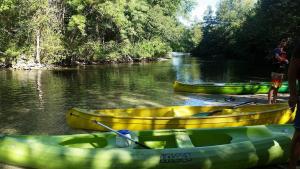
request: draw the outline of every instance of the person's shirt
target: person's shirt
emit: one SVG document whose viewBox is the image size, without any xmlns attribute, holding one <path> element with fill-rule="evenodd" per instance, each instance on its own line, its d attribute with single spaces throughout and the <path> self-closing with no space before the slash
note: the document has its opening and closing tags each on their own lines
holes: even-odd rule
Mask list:
<svg viewBox="0 0 300 169">
<path fill-rule="evenodd" d="M 287 56 L 286 52 L 282 50 L 283 49 L 279 47 L 274 49 L 273 63 L 274 67 L 273 65 L 273 70 L 274 72 L 283 73 L 286 71 L 288 62 Z"/>
<path fill-rule="evenodd" d="M 274 54 L 276 58 L 278 56 L 279 57 L 281 53 L 281 49 L 279 48 L 275 48 L 274 50 Z"/>
<path fill-rule="evenodd" d="M 280 48 L 275 48 L 274 50 L 274 54 L 276 62 L 280 62 L 278 63 L 285 62 L 287 59 L 287 55 L 285 51 L 284 51 Z"/>
</svg>

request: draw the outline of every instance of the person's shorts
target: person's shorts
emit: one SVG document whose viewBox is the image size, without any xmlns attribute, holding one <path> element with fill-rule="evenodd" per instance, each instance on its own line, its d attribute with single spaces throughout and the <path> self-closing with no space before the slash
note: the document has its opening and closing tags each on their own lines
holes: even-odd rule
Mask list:
<svg viewBox="0 0 300 169">
<path fill-rule="evenodd" d="M 284 74 L 280 73 L 273 72 L 271 73 L 271 77 L 272 81 L 271 79 L 272 85 L 272 87 L 277 88 L 281 87 L 284 76 Z"/>
</svg>

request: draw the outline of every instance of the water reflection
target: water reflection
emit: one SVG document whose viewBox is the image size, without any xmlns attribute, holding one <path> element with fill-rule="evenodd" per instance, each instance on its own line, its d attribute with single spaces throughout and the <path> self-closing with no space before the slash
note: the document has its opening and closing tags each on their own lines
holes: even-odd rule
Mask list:
<svg viewBox="0 0 300 169">
<path fill-rule="evenodd" d="M 24 71 L 4 70 L 0 70 L 0 133 L 39 134 L 57 134 L 76 133 L 80 131 L 70 129 L 65 123 L 65 112 L 72 107 L 78 107 L 90 109 L 139 107 L 151 106 L 156 107 L 174 105 L 202 105 L 213 104 L 217 101 L 198 94 L 180 93 L 174 93 L 172 87 L 174 80 L 178 80 L 193 83 L 214 81 L 215 82 L 238 81 L 245 81 L 249 80 L 254 76 L 260 78 L 264 78 L 264 71 L 260 72 L 264 68 L 257 68 L 253 71 L 248 69 L 251 65 L 244 64 L 237 62 L 216 62 L 200 60 L 189 56 L 181 55 L 183 56 L 174 56 L 173 59 L 156 63 L 105 65 L 77 67 L 59 70 L 30 70 Z"/>
<path fill-rule="evenodd" d="M 226 60 L 213 61 L 211 60 L 203 60 L 195 58 L 188 56 L 174 56 L 172 63 L 176 72 L 176 79 L 180 81 L 190 83 L 213 82 L 240 82 L 259 81 L 269 81 L 270 72 L 270 68 L 265 65 L 258 65 L 250 64 L 244 61 Z"/>
</svg>

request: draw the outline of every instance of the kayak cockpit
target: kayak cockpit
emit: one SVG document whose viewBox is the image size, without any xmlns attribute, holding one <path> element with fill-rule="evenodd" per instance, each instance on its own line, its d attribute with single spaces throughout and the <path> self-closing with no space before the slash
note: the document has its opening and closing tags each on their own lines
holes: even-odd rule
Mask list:
<svg viewBox="0 0 300 169">
<path fill-rule="evenodd" d="M 149 132 L 151 131 L 144 132 L 140 132 L 137 134 L 133 133 L 132 138 L 140 143 L 145 145 L 153 149 L 179 148 L 183 148 L 200 147 L 218 145 L 226 144 L 230 144 L 233 138 L 229 134 L 223 133 L 217 133 L 213 135 L 208 131 L 204 131 L 191 130 L 187 131 L 181 130 L 183 131 L 177 130 L 179 131 L 161 131 Z M 94 134 L 78 136 L 68 138 L 63 140 L 58 144 L 66 147 L 79 148 L 121 148 L 117 144 L 117 135 L 113 133 L 109 134 Z M 129 148 L 140 149 L 143 147 L 136 145 L 132 142 L 130 146 L 124 148 Z"/>
</svg>

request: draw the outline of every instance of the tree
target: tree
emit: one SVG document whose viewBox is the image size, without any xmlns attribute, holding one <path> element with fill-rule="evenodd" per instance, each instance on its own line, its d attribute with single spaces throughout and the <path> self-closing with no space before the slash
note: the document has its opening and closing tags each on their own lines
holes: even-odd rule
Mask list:
<svg viewBox="0 0 300 169">
<path fill-rule="evenodd" d="M 252 60 L 258 60 L 262 61 L 273 53 L 272 51 L 282 38 L 289 39 L 289 49 L 292 49 L 295 43 L 296 37 L 299 37 L 299 22 L 300 24 L 299 16 L 300 2 L 289 0 L 243 0 L 245 1 L 237 0 L 222 0 L 218 6 L 215 18 L 211 15 L 209 11 L 207 13 L 204 17 L 203 32 L 203 38 L 199 45 L 192 52 L 198 56 L 204 56 L 209 57 L 217 55 L 221 55 L 230 58 L 235 57 L 233 58 Z"/>
<path fill-rule="evenodd" d="M 29 61 L 35 61 L 36 63 L 51 64 L 71 63 L 76 61 L 87 62 L 111 61 L 115 62 L 122 61 L 128 61 L 160 57 L 168 54 L 175 46 L 182 47 L 183 38 L 187 37 L 185 29 L 182 24 L 177 19 L 178 15 L 186 15 L 192 9 L 195 4 L 195 0 L 168 0 L 164 1 L 156 0 L 104 0 L 100 1 L 82 0 L 30 0 L 26 1 L 16 0 L 3 0 L 0 4 L 0 34 L 2 38 L 0 40 L 0 57 L 10 63 L 14 62 L 21 57 Z"/>
</svg>

